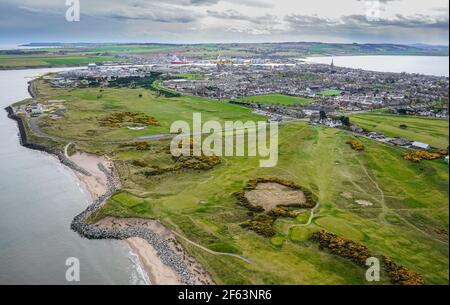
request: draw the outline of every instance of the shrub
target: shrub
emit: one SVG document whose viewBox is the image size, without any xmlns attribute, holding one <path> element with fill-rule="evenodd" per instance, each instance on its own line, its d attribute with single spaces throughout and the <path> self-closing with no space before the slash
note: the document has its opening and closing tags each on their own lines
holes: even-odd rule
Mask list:
<svg viewBox="0 0 450 305">
<path fill-rule="evenodd" d="M 209 170 L 220 164 L 221 164 L 221 159 L 216 156 L 205 156 L 203 155 L 199 157 L 182 157 L 174 158 L 175 165 L 169 167 L 163 168 L 158 167 L 154 166 L 149 170 L 142 172 L 146 177 L 156 176 L 172 172 L 177 172 L 185 169 L 200 170 Z"/>
<path fill-rule="evenodd" d="M 312 240 L 318 242 L 321 248 L 326 248 L 334 254 L 342 257 L 347 258 L 352 260 L 358 264 L 364 266 L 368 258 L 372 256 L 369 252 L 368 248 L 364 245 L 336 235 L 325 230 L 321 230 L 312 234 Z"/>
<path fill-rule="evenodd" d="M 445 155 L 446 154 L 441 154 L 441 152 L 429 152 L 420 150 L 416 150 L 414 151 L 410 151 L 403 154 L 403 158 L 406 160 L 411 161 L 417 163 L 421 162 L 423 160 L 433 160 L 442 159 Z"/>
<path fill-rule="evenodd" d="M 390 257 L 384 255 L 383 260 L 387 267 L 389 274 L 392 283 L 396 285 L 424 285 L 425 282 L 421 275 L 414 271 L 410 270 L 405 267 L 397 265 Z"/>
<path fill-rule="evenodd" d="M 135 143 L 130 143 L 122 144 L 118 147 L 124 148 L 125 147 L 134 147 L 136 150 L 141 151 L 150 150 L 151 147 L 149 143 L 147 142 L 133 142 Z"/>
<path fill-rule="evenodd" d="M 144 162 L 140 160 L 134 160 L 131 162 L 133 166 L 142 167 L 147 167 L 147 164 Z"/>
<path fill-rule="evenodd" d="M 274 219 L 271 217 L 265 214 L 261 214 L 257 215 L 251 219 L 241 224 L 241 227 L 246 229 L 251 230 L 262 236 L 267 237 L 271 237 L 275 236 L 276 232 L 273 228 Z"/>
<path fill-rule="evenodd" d="M 297 213 L 291 211 L 286 207 L 280 207 L 282 206 L 274 208 L 268 213 L 271 215 L 275 217 L 282 217 L 295 218 L 297 217 Z"/>
<path fill-rule="evenodd" d="M 145 113 L 133 112 L 115 112 L 107 116 L 98 119 L 100 126 L 105 127 L 117 127 L 124 123 L 129 123 L 146 125 L 151 126 L 160 126 L 159 122 L 153 117 L 149 116 Z"/>
<path fill-rule="evenodd" d="M 347 144 L 349 144 L 353 150 L 360 151 L 364 151 L 365 148 L 363 143 L 359 141 L 355 140 L 350 140 L 352 141 L 348 141 Z"/>
</svg>

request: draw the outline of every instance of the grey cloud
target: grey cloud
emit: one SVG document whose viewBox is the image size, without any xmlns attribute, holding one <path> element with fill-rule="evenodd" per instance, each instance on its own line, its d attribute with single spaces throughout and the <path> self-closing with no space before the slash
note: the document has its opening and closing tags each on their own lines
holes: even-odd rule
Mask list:
<svg viewBox="0 0 450 305">
<path fill-rule="evenodd" d="M 232 20 L 246 21 L 249 22 L 256 24 L 265 24 L 269 26 L 272 25 L 279 23 L 276 16 L 269 15 L 259 16 L 255 16 L 257 17 L 245 15 L 235 10 L 229 9 L 231 10 L 221 11 L 222 12 L 208 10 L 207 12 L 207 16 L 219 19 Z"/>
<path fill-rule="evenodd" d="M 132 20 L 149 21 L 165 23 L 191 23 L 197 21 L 201 15 L 188 11 L 181 11 L 159 10 L 156 14 L 152 11 L 131 11 L 133 12 L 115 11 L 114 10 L 101 14 L 107 18 L 113 18 L 117 20 Z"/>
<path fill-rule="evenodd" d="M 297 15 L 293 14 L 285 17 L 285 21 L 289 23 L 294 28 L 298 28 L 310 26 L 321 27 L 351 27 L 365 29 L 363 28 L 384 27 L 409 28 L 431 28 L 448 29 L 449 25 L 449 17 L 444 15 L 438 16 L 415 15 L 413 16 L 404 16 L 400 14 L 395 15 L 394 18 L 381 18 L 377 20 L 370 20 L 364 15 L 350 15 L 335 19 L 331 19 L 318 16 L 313 16 Z"/>
<path fill-rule="evenodd" d="M 291 14 L 284 16 L 275 7 L 273 15 L 271 9 L 259 10 L 278 4 L 277 0 L 116 0 L 81 0 L 82 22 L 70 24 L 66 22 L 64 16 L 66 8 L 64 0 L 0 0 L 0 40 L 19 41 L 122 41 L 182 42 L 241 41 L 297 41 L 302 40 L 356 42 L 422 42 L 448 44 L 448 7 L 434 10 L 432 6 L 417 6 L 417 14 L 413 15 L 400 14 L 374 21 L 368 21 L 364 15 L 350 15 L 333 18 L 325 18 L 322 14 L 314 15 Z M 300 9 L 302 3 L 307 4 L 307 0 L 292 0 Z M 389 2 L 402 0 L 385 0 L 387 7 Z M 254 11 L 261 12 L 256 17 Z M 445 2 L 437 5 L 445 6 Z M 325 2 L 329 0 L 314 0 Z M 408 1 L 403 0 L 406 6 Z M 254 10 L 250 7 L 259 8 Z"/>
<path fill-rule="evenodd" d="M 424 15 L 404 16 L 400 14 L 396 14 L 394 18 L 387 19 L 381 18 L 377 20 L 368 21 L 365 16 L 357 15 L 346 16 L 341 19 L 345 24 L 352 24 L 357 26 L 370 27 L 378 26 L 383 27 L 411 28 L 433 28 L 448 29 L 449 25 L 449 20 L 448 16 L 428 16 Z"/>
</svg>

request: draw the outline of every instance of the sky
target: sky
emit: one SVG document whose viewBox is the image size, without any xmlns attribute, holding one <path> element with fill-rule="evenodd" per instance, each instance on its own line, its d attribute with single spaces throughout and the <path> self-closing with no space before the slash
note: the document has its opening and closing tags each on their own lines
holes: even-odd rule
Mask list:
<svg viewBox="0 0 450 305">
<path fill-rule="evenodd" d="M 80 22 L 70 22 L 66 20 L 67 3 L 77 0 L 0 0 L 0 44 L 36 42 L 148 42 L 173 43 L 263 42 L 312 41 L 323 42 L 362 43 L 400 43 L 405 44 L 420 43 L 449 45 L 449 0 L 443 0 L 191 0 L 80 0 Z"/>
</svg>

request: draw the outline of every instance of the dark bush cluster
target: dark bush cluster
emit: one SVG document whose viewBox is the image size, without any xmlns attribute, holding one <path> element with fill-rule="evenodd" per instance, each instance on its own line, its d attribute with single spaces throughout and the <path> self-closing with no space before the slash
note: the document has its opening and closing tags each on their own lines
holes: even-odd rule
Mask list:
<svg viewBox="0 0 450 305">
<path fill-rule="evenodd" d="M 353 260 L 356 263 L 362 266 L 365 266 L 367 259 L 373 256 L 365 245 L 350 240 L 329 232 L 323 230 L 313 233 L 311 239 L 320 244 L 320 248 L 329 250 L 332 253 L 341 257 Z M 392 283 L 396 285 L 424 285 L 425 283 L 421 275 L 402 266 L 397 265 L 389 256 L 383 256 L 383 260 Z"/>
<path fill-rule="evenodd" d="M 267 237 L 271 237 L 275 236 L 276 232 L 273 228 L 273 224 L 275 220 L 275 219 L 265 214 L 258 214 L 247 221 L 241 224 L 241 227 L 246 229 L 251 230 L 262 236 Z"/>
<path fill-rule="evenodd" d="M 180 157 L 174 159 L 176 165 L 169 167 L 165 168 L 161 168 L 157 166 L 154 166 L 149 170 L 144 171 L 143 174 L 147 177 L 158 176 L 167 173 L 173 172 L 177 172 L 185 169 L 200 170 L 210 170 L 221 163 L 221 159 L 216 156 L 207 156 L 203 155 L 199 157 L 193 156 L 195 157 Z"/>
<path fill-rule="evenodd" d="M 367 259 L 372 256 L 369 252 L 368 248 L 364 245 L 336 235 L 325 230 L 321 230 L 312 234 L 312 240 L 319 243 L 321 249 L 327 249 L 333 253 L 339 256 L 350 259 L 360 265 L 365 265 Z"/>
<path fill-rule="evenodd" d="M 134 143 L 129 143 L 119 145 L 121 146 L 119 147 L 124 148 L 128 147 L 128 148 L 132 147 L 139 151 L 143 151 L 150 150 L 151 147 L 149 143 L 147 142 L 132 142 Z"/>
<path fill-rule="evenodd" d="M 124 123 L 129 123 L 145 125 L 150 126 L 161 126 L 157 119 L 153 117 L 143 113 L 135 112 L 116 112 L 107 116 L 98 119 L 100 126 L 105 127 L 117 127 Z"/>
<path fill-rule="evenodd" d="M 139 167 L 147 167 L 147 163 L 143 162 L 145 161 L 138 160 L 134 160 L 130 163 L 134 166 Z"/>
<path fill-rule="evenodd" d="M 280 217 L 295 218 L 297 217 L 297 213 L 291 211 L 286 207 L 278 206 L 280 207 L 273 208 L 269 213 L 269 215 L 276 217 Z"/>
</svg>

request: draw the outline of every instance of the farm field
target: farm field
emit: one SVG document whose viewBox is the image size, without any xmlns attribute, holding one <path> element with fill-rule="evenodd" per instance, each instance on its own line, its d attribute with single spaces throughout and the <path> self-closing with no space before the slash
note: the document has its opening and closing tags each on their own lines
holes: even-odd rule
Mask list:
<svg viewBox="0 0 450 305">
<path fill-rule="evenodd" d="M 363 114 L 359 115 L 352 115 L 350 118 L 352 123 L 368 130 L 382 132 L 391 137 L 401 137 L 420 142 L 427 143 L 436 148 L 445 148 L 449 146 L 449 124 L 448 120 L 435 119 L 416 117 L 379 114 Z M 401 128 L 400 125 L 405 125 L 407 128 Z"/>
<path fill-rule="evenodd" d="M 26 56 L 0 56 L 0 69 L 16 68 L 39 67 L 62 66 L 73 66 L 95 62 L 97 63 L 102 62 L 113 61 L 117 61 L 117 59 L 113 57 L 101 56 L 54 56 L 48 57 Z"/>
<path fill-rule="evenodd" d="M 114 139 L 126 140 L 144 134 L 144 131 L 132 131 L 124 127 L 100 127 L 96 117 L 115 112 L 133 111 L 141 112 L 156 118 L 162 126 L 149 126 L 145 133 L 167 133 L 171 122 L 181 119 L 191 122 L 193 112 L 202 112 L 204 119 L 229 120 L 262 120 L 243 107 L 188 96 L 165 98 L 145 89 L 78 89 L 70 91 L 56 90 L 38 83 L 39 98 L 43 101 L 50 99 L 66 100 L 67 111 L 62 119 L 45 121 L 44 131 L 51 135 L 64 137 L 74 141 L 77 149 L 98 154 L 106 154 L 114 160 L 122 181 L 123 192 L 117 194 L 97 213 L 92 221 L 108 216 L 158 219 L 166 226 L 192 241 L 215 251 L 239 254 L 248 259 L 250 263 L 237 258 L 211 254 L 180 239 L 188 251 L 200 261 L 219 284 L 368 284 L 364 277 L 366 270 L 353 262 L 320 249 L 310 238 L 313 232 L 324 229 L 367 246 L 378 258 L 388 255 L 398 263 L 421 274 L 427 284 L 449 284 L 448 237 L 440 233 L 449 229 L 448 165 L 443 161 L 425 161 L 418 164 L 403 160 L 402 150 L 360 138 L 366 148 L 363 152 L 356 152 L 346 143 L 352 136 L 334 129 L 310 126 L 306 123 L 292 123 L 280 127 L 278 165 L 273 168 L 259 168 L 259 157 L 223 157 L 220 164 L 208 170 L 198 169 L 186 169 L 154 175 L 154 168 L 167 169 L 176 163 L 167 151 L 169 140 L 149 141 L 147 149 L 141 150 L 132 145 L 106 144 L 96 142 Z M 320 205 L 309 225 L 305 214 L 295 218 L 278 217 L 273 225 L 275 237 L 264 237 L 241 227 L 250 217 L 249 210 L 238 203 L 234 194 L 243 190 L 248 181 L 259 177 L 275 177 L 291 181 L 311 191 L 318 199 Z M 386 274 L 382 273 L 382 285 L 389 282 Z M 370 206 L 361 206 L 360 201 L 371 202 Z"/>
<path fill-rule="evenodd" d="M 291 105 L 300 104 L 311 103 L 315 101 L 313 99 L 309 99 L 303 98 L 284 95 L 278 94 L 271 94 L 269 95 L 264 95 L 256 96 L 244 97 L 240 99 L 241 101 L 251 103 L 266 104 L 270 105 L 271 104 Z"/>
<path fill-rule="evenodd" d="M 111 45 L 97 46 L 89 49 L 89 52 L 97 52 L 118 53 L 141 53 L 167 51 L 176 48 L 176 46 L 164 45 L 122 45 Z"/>
</svg>

